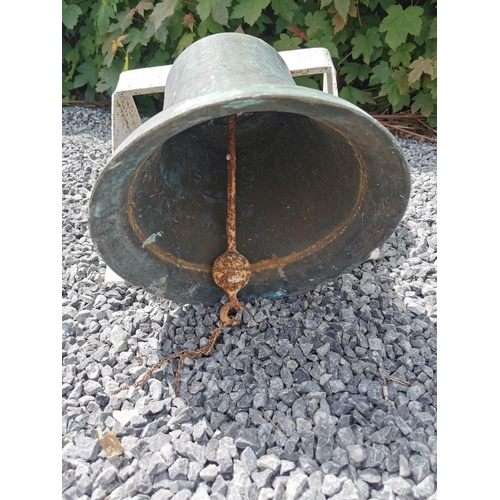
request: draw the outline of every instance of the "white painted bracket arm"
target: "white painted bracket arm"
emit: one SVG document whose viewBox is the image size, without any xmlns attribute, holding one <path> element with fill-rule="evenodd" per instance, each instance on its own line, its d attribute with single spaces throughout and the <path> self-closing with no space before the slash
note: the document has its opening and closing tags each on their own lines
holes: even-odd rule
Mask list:
<svg viewBox="0 0 500 500">
<path fill-rule="evenodd" d="M 329 51 L 325 48 L 319 48 L 301 49 L 279 52 L 280 56 L 283 58 L 289 69 L 292 76 L 303 76 L 319 74 L 323 74 L 323 92 L 338 96 L 338 92 L 336 78 L 336 72 Z"/>
<path fill-rule="evenodd" d="M 142 124 L 133 96 L 164 92 L 166 80 L 171 67 L 171 65 L 161 66 L 131 70 L 121 73 L 119 79 L 116 89 L 112 96 L 112 150 L 114 151 L 123 141 L 129 135 Z"/>
</svg>

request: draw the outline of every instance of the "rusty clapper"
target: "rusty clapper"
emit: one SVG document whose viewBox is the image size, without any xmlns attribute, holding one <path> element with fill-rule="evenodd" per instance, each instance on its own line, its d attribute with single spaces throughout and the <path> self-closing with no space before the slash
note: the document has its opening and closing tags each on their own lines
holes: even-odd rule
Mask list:
<svg viewBox="0 0 500 500">
<path fill-rule="evenodd" d="M 213 304 L 220 301 L 223 288 L 229 299 L 221 310 L 221 324 L 202 349 L 174 353 L 182 367 L 183 359 L 209 353 L 222 327 L 235 324 L 233 313 L 241 309 L 239 299 L 287 297 L 307 292 L 364 262 L 374 249 L 381 247 L 395 229 L 405 213 L 410 194 L 410 173 L 404 154 L 393 136 L 382 125 L 355 105 L 327 93 L 296 85 L 282 56 L 262 40 L 243 34 L 223 33 L 202 38 L 182 52 L 170 69 L 165 87 L 164 110 L 143 123 L 118 146 L 95 184 L 89 204 L 89 225 L 91 237 L 105 263 L 119 276 L 153 294 L 182 304 L 195 303 Z M 236 145 L 238 149 L 238 188 L 236 192 Z M 238 247 L 236 251 L 236 227 L 238 231 Z"/>
</svg>

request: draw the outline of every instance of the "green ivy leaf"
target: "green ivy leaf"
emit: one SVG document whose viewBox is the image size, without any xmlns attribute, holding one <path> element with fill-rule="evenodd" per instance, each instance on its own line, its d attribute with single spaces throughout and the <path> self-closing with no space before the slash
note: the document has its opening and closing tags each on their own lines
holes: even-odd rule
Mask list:
<svg viewBox="0 0 500 500">
<path fill-rule="evenodd" d="M 409 92 L 409 86 L 408 75 L 406 71 L 402 66 L 393 71 L 390 77 L 397 83 L 398 87 L 400 96 L 401 96 Z"/>
<path fill-rule="evenodd" d="M 394 51 L 389 51 L 390 56 L 389 59 L 391 66 L 395 67 L 401 65 L 406 67 L 410 64 L 411 58 L 411 52 L 415 49 L 416 45 L 410 42 L 399 45 Z"/>
<path fill-rule="evenodd" d="M 420 17 L 424 10 L 418 6 L 409 6 L 404 11 L 401 5 L 392 5 L 387 10 L 388 15 L 384 18 L 380 24 L 379 31 L 383 33 L 386 32 L 386 41 L 390 48 L 394 50 L 400 45 L 405 42 L 408 35 L 411 34 L 417 36 L 420 32 L 422 25 L 422 20 Z"/>
<path fill-rule="evenodd" d="M 339 56 L 338 50 L 336 44 L 332 41 L 332 37 L 325 35 L 320 40 L 314 39 L 310 40 L 304 44 L 307 48 L 321 47 L 325 48 L 329 51 L 332 58 L 338 58 Z"/>
<path fill-rule="evenodd" d="M 140 16 L 144 18 L 144 11 L 153 9 L 154 5 L 148 0 L 140 0 L 138 4 L 136 5 L 135 9 Z M 132 15 L 133 17 L 133 12 Z"/>
<path fill-rule="evenodd" d="M 280 40 L 273 43 L 273 48 L 278 51 L 294 50 L 299 48 L 299 46 L 302 40 L 298 37 L 292 37 L 292 38 L 285 34 L 280 34 Z"/>
<path fill-rule="evenodd" d="M 228 25 L 229 17 L 229 13 L 228 8 L 231 4 L 231 0 L 199 0 L 196 9 L 202 21 L 204 20 L 211 14 L 214 20 L 222 25 Z"/>
<path fill-rule="evenodd" d="M 80 56 L 78 51 L 75 47 L 68 52 L 66 57 L 65 59 L 68 63 L 70 66 L 70 68 L 67 75 L 66 80 L 68 82 L 72 79 L 78 63 L 80 59 Z"/>
<path fill-rule="evenodd" d="M 99 73 L 99 80 L 96 86 L 96 92 L 103 92 L 108 91 L 109 95 L 113 93 L 117 85 L 120 74 L 120 64 L 112 64 L 112 66 L 103 68 Z M 114 60 L 118 63 L 122 61 Z"/>
<path fill-rule="evenodd" d="M 346 43 L 350 35 L 349 34 L 347 30 L 341 30 L 335 34 L 333 38 L 333 42 L 338 46 L 342 44 Z M 350 44 L 349 46 L 349 50 L 351 50 Z"/>
<path fill-rule="evenodd" d="M 435 39 L 427 39 L 425 43 L 425 51 L 423 55 L 426 59 L 427 58 L 431 59 L 436 57 L 437 55 L 437 40 Z"/>
<path fill-rule="evenodd" d="M 379 0 L 379 2 L 382 7 L 386 12 L 388 8 L 396 3 L 396 0 Z"/>
<path fill-rule="evenodd" d="M 400 100 L 401 95 L 399 90 L 399 86 L 397 82 L 390 77 L 382 84 L 379 95 L 383 96 L 387 96 L 389 102 L 392 106 L 396 106 Z"/>
<path fill-rule="evenodd" d="M 81 8 L 77 5 L 68 5 L 63 0 L 62 5 L 62 23 L 69 29 L 73 29 L 77 22 L 78 18 L 82 13 Z"/>
<path fill-rule="evenodd" d="M 65 80 L 65 76 L 63 72 L 62 78 L 63 76 L 62 86 L 62 90 L 63 102 L 69 100 L 70 94 L 70 92 L 73 88 L 73 83 Z"/>
<path fill-rule="evenodd" d="M 379 47 L 375 47 L 371 56 L 371 63 L 373 63 L 379 59 L 382 55 L 384 52 L 384 43 L 383 45 Z"/>
<path fill-rule="evenodd" d="M 80 39 L 80 43 L 79 47 L 81 48 L 81 54 L 84 58 L 93 55 L 96 51 L 97 46 L 95 37 L 90 35 L 83 37 Z"/>
<path fill-rule="evenodd" d="M 140 44 L 143 46 L 147 46 L 147 41 L 144 36 L 143 32 L 137 28 L 133 27 L 128 31 L 128 35 L 126 39 L 127 47 L 127 52 L 132 52 L 137 45 Z"/>
<path fill-rule="evenodd" d="M 412 69 L 408 76 L 408 82 L 411 84 L 421 78 L 422 72 L 432 76 L 434 73 L 434 65 L 432 59 L 425 59 L 420 55 L 417 60 L 413 61 L 408 67 Z"/>
<path fill-rule="evenodd" d="M 433 18 L 429 30 L 428 38 L 438 39 L 437 38 L 437 18 Z"/>
<path fill-rule="evenodd" d="M 108 30 L 110 23 L 110 19 L 115 13 L 114 9 L 108 4 L 108 0 L 101 0 L 101 4 L 98 10 L 96 19 L 97 23 L 97 30 L 100 35 L 104 35 Z"/>
<path fill-rule="evenodd" d="M 87 87 L 84 94 L 84 95 L 86 102 L 93 102 L 95 94 L 95 90 L 94 87 L 88 86 Z"/>
<path fill-rule="evenodd" d="M 399 102 L 395 105 L 392 106 L 392 111 L 393 113 L 397 113 L 403 109 L 404 108 L 409 106 L 410 104 L 410 97 L 409 93 L 405 93 L 407 94 L 400 95 L 400 97 Z"/>
<path fill-rule="evenodd" d="M 423 116 L 428 117 L 432 112 L 434 108 L 434 104 L 433 99 L 431 93 L 418 92 L 414 98 L 411 107 L 411 111 L 415 113 L 420 111 Z"/>
<path fill-rule="evenodd" d="M 67 56 L 69 52 L 72 48 L 70 43 L 68 43 L 64 38 L 62 41 L 62 60 L 65 61 Z"/>
<path fill-rule="evenodd" d="M 167 29 L 166 22 L 165 22 L 160 25 L 160 27 L 155 31 L 154 35 L 154 39 L 163 44 L 166 44 L 167 40 L 167 36 L 172 33 Z"/>
<path fill-rule="evenodd" d="M 437 98 L 437 79 L 433 79 L 435 80 L 428 80 L 430 81 L 426 82 L 425 87 L 427 90 L 430 90 L 433 100 L 436 100 Z"/>
<path fill-rule="evenodd" d="M 281 33 L 290 26 L 290 21 L 289 21 L 282 17 L 278 17 L 278 18 L 275 24 L 275 35 L 279 35 Z"/>
<path fill-rule="evenodd" d="M 266 8 L 269 4 L 271 0 L 241 0 L 234 8 L 232 13 L 230 17 L 232 19 L 242 19 L 251 27 L 257 20 L 261 16 L 262 10 Z"/>
<path fill-rule="evenodd" d="M 375 102 L 371 93 L 369 92 L 360 90 L 354 87 L 346 86 L 341 89 L 339 96 L 344 99 L 354 104 L 372 104 Z"/>
<path fill-rule="evenodd" d="M 435 130 L 437 127 L 437 116 L 431 116 L 426 119 L 428 120 L 426 120 L 430 127 L 434 128 Z"/>
<path fill-rule="evenodd" d="M 94 87 L 97 82 L 98 78 L 98 71 L 96 66 L 88 62 L 84 62 L 76 68 L 78 73 L 74 80 L 73 84 L 73 88 L 78 88 L 88 84 L 90 87 Z"/>
<path fill-rule="evenodd" d="M 329 6 L 333 1 L 334 0 L 321 0 L 320 6 L 323 10 L 323 8 Z"/>
<path fill-rule="evenodd" d="M 165 50 L 158 49 L 154 55 L 148 62 L 148 66 L 159 66 L 164 65 L 169 63 L 169 53 L 164 51 Z"/>
<path fill-rule="evenodd" d="M 337 12 L 344 21 L 347 21 L 347 17 L 350 5 L 350 0 L 334 0 L 334 5 Z"/>
<path fill-rule="evenodd" d="M 181 38 L 178 43 L 176 52 L 179 56 L 182 52 L 184 50 L 193 43 L 194 39 L 196 36 L 196 34 L 192 32 L 186 32 Z"/>
<path fill-rule="evenodd" d="M 372 75 L 369 81 L 369 85 L 374 85 L 379 84 L 389 78 L 392 72 L 390 67 L 387 61 L 382 61 L 374 67 L 373 66 Z"/>
<path fill-rule="evenodd" d="M 165 27 L 168 28 L 168 32 L 169 40 L 173 42 L 179 39 L 183 33 L 184 27 L 182 23 L 183 14 L 182 10 L 176 10 L 170 17 L 166 19 L 165 23 Z"/>
<path fill-rule="evenodd" d="M 271 5 L 274 12 L 279 16 L 280 16 L 291 23 L 295 12 L 298 8 L 296 2 L 292 0 L 272 0 Z"/>
<path fill-rule="evenodd" d="M 300 26 L 304 26 L 305 15 L 304 11 L 300 9 L 295 12 L 293 20 L 295 25 Z"/>
<path fill-rule="evenodd" d="M 199 38 L 202 38 L 206 36 L 207 32 L 214 34 L 216 33 L 220 33 L 225 31 L 222 25 L 213 20 L 212 16 L 210 15 L 199 24 L 197 29 Z"/>
<path fill-rule="evenodd" d="M 345 81 L 348 85 L 353 82 L 356 78 L 361 81 L 363 81 L 367 79 L 371 71 L 370 66 L 353 62 L 348 63 L 344 63 L 339 72 L 340 75 L 345 75 Z"/>
<path fill-rule="evenodd" d="M 309 40 L 314 39 L 319 39 L 325 35 L 333 36 L 333 27 L 329 19 L 327 19 L 327 12 L 319 10 L 314 12 L 314 15 L 310 12 L 306 15 L 304 20 L 305 24 L 309 28 L 305 31 Z"/>
<path fill-rule="evenodd" d="M 150 15 L 148 20 L 153 23 L 154 29 L 155 31 L 158 30 L 163 21 L 169 17 L 173 14 L 177 6 L 180 2 L 180 0 L 164 0 L 161 2 L 156 4 L 153 10 Z"/>
<path fill-rule="evenodd" d="M 318 83 L 310 76 L 296 76 L 298 77 L 294 77 L 294 80 L 297 85 L 306 87 L 311 88 L 317 90 L 319 89 Z"/>
<path fill-rule="evenodd" d="M 110 32 L 119 29 L 123 32 L 124 31 L 132 24 L 133 20 L 132 16 L 128 16 L 128 13 L 124 11 L 120 11 L 116 16 L 116 23 L 110 25 L 107 31 Z"/>
<path fill-rule="evenodd" d="M 363 60 L 366 64 L 370 64 L 370 58 L 372 54 L 375 47 L 381 47 L 382 43 L 380 39 L 380 36 L 376 27 L 371 27 L 373 28 L 368 29 L 365 35 L 361 34 L 356 36 L 352 39 L 352 46 L 353 44 L 352 55 L 353 59 L 357 58 L 361 55 L 363 55 Z"/>
</svg>

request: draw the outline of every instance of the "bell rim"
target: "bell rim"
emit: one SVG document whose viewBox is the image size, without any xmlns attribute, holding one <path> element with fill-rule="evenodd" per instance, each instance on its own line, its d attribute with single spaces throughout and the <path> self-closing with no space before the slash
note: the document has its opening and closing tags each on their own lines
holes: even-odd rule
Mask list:
<svg viewBox="0 0 500 500">
<path fill-rule="evenodd" d="M 305 115 L 294 110 L 293 106 L 298 103 L 331 107 L 351 112 L 357 117 L 368 120 L 377 128 L 380 133 L 399 147 L 393 135 L 381 124 L 369 114 L 357 106 L 342 98 L 318 90 L 296 85 L 249 85 L 239 89 L 230 91 L 214 91 L 186 99 L 165 109 L 148 119 L 130 134 L 115 150 L 106 167 L 133 145 L 140 139 L 141 143 L 148 142 L 154 138 L 158 141 L 157 147 L 175 135 L 207 121 L 239 113 L 266 111 L 287 112 Z M 267 106 L 273 103 L 285 104 L 272 109 Z M 157 138 L 155 134 L 166 129 L 164 134 Z M 176 124 L 176 128 L 171 128 L 174 133 L 169 132 L 172 123 Z M 213 115 L 217 110 L 221 110 L 221 114 Z M 306 114 L 306 116 L 316 119 L 314 115 Z M 291 110 L 287 107 L 291 103 Z"/>
<path fill-rule="evenodd" d="M 266 111 L 286 112 L 304 115 L 320 121 L 325 121 L 319 116 L 328 116 L 326 125 L 334 125 L 336 121 L 335 110 L 343 110 L 364 124 L 371 123 L 370 134 L 384 141 L 399 152 L 394 161 L 401 166 L 401 194 L 404 201 L 398 213 L 394 214 L 393 223 L 366 254 L 367 257 L 373 249 L 382 245 L 393 232 L 404 216 L 410 198 L 411 180 L 409 168 L 401 148 L 393 135 L 371 116 L 360 108 L 342 98 L 304 87 L 287 85 L 259 86 L 252 85 L 235 90 L 221 92 L 217 91 L 190 98 L 169 107 L 146 121 L 131 134 L 116 150 L 101 173 L 94 186 L 89 205 L 89 228 L 91 236 L 99 251 L 99 241 L 93 238 L 93 221 L 99 217 L 94 213 L 93 196 L 102 181 L 106 172 L 117 168 L 134 171 L 161 145 L 176 135 L 192 127 L 208 121 L 238 113 Z M 168 296 L 157 293 L 144 284 L 139 285 L 154 294 L 173 300 L 182 300 L 187 303 L 201 301 L 196 297 L 185 297 L 180 290 Z M 297 283 L 301 292 L 295 291 L 287 295 L 294 295 L 339 277 L 336 272 L 329 276 L 324 276 L 316 283 Z M 366 258 L 350 262 L 340 274 L 344 273 L 362 263 Z M 298 112 L 295 107 L 298 102 L 310 109 L 310 113 Z M 120 274 L 120 270 L 108 261 L 109 268 Z M 263 297 L 268 292 L 263 291 Z"/>
</svg>

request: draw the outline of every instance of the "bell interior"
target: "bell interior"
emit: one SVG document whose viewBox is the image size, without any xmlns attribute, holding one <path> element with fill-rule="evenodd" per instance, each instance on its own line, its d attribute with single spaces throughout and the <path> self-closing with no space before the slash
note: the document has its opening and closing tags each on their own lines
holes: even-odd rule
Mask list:
<svg viewBox="0 0 500 500">
<path fill-rule="evenodd" d="M 330 234 L 346 220 L 360 197 L 362 165 L 354 148 L 342 134 L 330 125 L 304 115 L 279 112 L 256 112 L 239 115 L 236 124 L 236 180 L 237 248 L 252 264 L 302 252 Z M 226 218 L 227 162 L 228 133 L 227 118 L 218 118 L 195 126 L 171 138 L 153 152 L 138 168 L 128 190 L 130 226 L 142 244 L 152 236 L 158 255 L 170 255 L 200 265 L 211 265 L 227 248 L 225 226 Z"/>
</svg>

